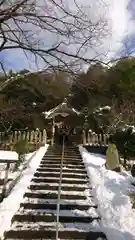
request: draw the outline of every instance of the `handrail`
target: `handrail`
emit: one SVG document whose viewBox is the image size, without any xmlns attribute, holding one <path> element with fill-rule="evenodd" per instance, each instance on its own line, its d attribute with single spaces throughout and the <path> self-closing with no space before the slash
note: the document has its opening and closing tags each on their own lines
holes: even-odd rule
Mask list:
<svg viewBox="0 0 135 240">
<path fill-rule="evenodd" d="M 56 224 L 56 240 L 60 239 L 59 238 L 58 235 L 59 237 L 59 218 L 60 204 L 61 187 L 62 181 L 62 174 L 63 164 L 64 156 L 65 142 L 65 137 L 63 134 L 62 149 L 61 158 L 60 173 L 59 185 L 58 190 L 57 206 L 57 210 L 56 215 L 57 215 Z"/>
</svg>

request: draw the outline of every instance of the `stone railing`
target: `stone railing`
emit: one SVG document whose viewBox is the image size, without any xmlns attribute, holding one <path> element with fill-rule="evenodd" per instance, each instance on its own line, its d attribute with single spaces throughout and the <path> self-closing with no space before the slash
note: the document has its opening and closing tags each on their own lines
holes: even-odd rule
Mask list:
<svg viewBox="0 0 135 240">
<path fill-rule="evenodd" d="M 82 141 L 83 145 L 91 145 L 95 146 L 96 145 L 103 146 L 107 146 L 108 142 L 108 135 L 106 134 L 95 134 L 97 133 L 90 131 L 92 130 L 88 131 L 83 130 L 82 137 Z"/>
<path fill-rule="evenodd" d="M 0 143 L 6 142 L 10 144 L 13 144 L 20 140 L 24 140 L 26 139 L 29 143 L 33 143 L 33 144 L 37 143 L 41 143 L 45 144 L 47 140 L 47 136 L 45 128 L 44 130 L 40 130 L 26 131 L 16 131 L 10 132 L 8 137 L 5 140 L 4 135 L 4 133 L 0 132 Z"/>
</svg>

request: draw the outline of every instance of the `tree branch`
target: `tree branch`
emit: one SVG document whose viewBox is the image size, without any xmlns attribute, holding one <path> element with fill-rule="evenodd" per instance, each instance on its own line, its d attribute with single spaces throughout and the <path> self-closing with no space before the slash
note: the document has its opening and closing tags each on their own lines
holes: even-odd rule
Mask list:
<svg viewBox="0 0 135 240">
<path fill-rule="evenodd" d="M 0 17 L 0 28 L 1 34 L 0 39 L 1 41 L 0 52 L 7 50 L 23 49 L 26 58 L 28 58 L 27 52 L 34 55 L 36 66 L 37 64 L 37 58 L 42 60 L 48 65 L 44 67 L 46 67 L 58 64 L 58 66 L 62 64 L 66 69 L 68 64 L 71 68 L 71 61 L 72 63 L 72 68 L 74 62 L 76 68 L 76 61 L 87 63 L 98 62 L 105 64 L 104 62 L 99 60 L 97 52 L 97 58 L 87 58 L 82 55 L 83 50 L 88 51 L 93 50 L 94 44 L 95 41 L 101 44 L 100 39 L 105 36 L 106 28 L 106 24 L 104 17 L 96 20 L 90 18 L 88 13 L 83 10 L 79 5 L 76 0 L 74 2 L 75 9 L 73 11 L 72 6 L 67 8 L 62 0 L 59 4 L 56 0 L 52 0 L 48 1 L 44 0 L 41 2 L 29 0 L 18 0 L 5 5 L 3 1 L 1 2 Z M 72 50 L 73 47 L 74 53 Z"/>
</svg>

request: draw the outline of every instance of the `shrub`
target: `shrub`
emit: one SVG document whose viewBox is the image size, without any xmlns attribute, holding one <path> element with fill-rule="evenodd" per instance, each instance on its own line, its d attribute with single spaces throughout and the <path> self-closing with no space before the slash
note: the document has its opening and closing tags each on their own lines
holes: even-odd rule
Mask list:
<svg viewBox="0 0 135 240">
<path fill-rule="evenodd" d="M 127 127 L 127 128 L 123 130 L 124 129 L 117 129 L 113 135 L 112 135 L 117 147 L 117 148 L 122 156 L 124 157 L 124 165 L 126 164 L 126 160 L 130 158 L 131 157 L 135 156 L 135 133 L 131 127 Z"/>
<path fill-rule="evenodd" d="M 28 142 L 25 138 L 25 140 L 20 140 L 16 142 L 14 146 L 14 150 L 18 153 L 19 159 L 17 163 L 15 168 L 19 168 L 18 167 L 20 164 L 21 163 L 25 160 L 25 155 L 28 151 Z"/>
</svg>

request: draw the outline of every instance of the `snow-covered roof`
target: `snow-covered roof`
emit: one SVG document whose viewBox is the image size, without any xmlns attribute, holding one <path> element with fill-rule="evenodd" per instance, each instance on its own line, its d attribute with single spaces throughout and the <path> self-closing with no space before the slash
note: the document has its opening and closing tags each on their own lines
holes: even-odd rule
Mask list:
<svg viewBox="0 0 135 240">
<path fill-rule="evenodd" d="M 67 99 L 65 99 L 63 103 L 60 104 L 54 108 L 48 111 L 42 113 L 44 114 L 46 119 L 50 119 L 59 115 L 62 115 L 60 116 L 65 117 L 71 114 L 73 114 L 80 115 L 81 113 L 75 109 L 71 107 L 68 106 Z"/>
</svg>

